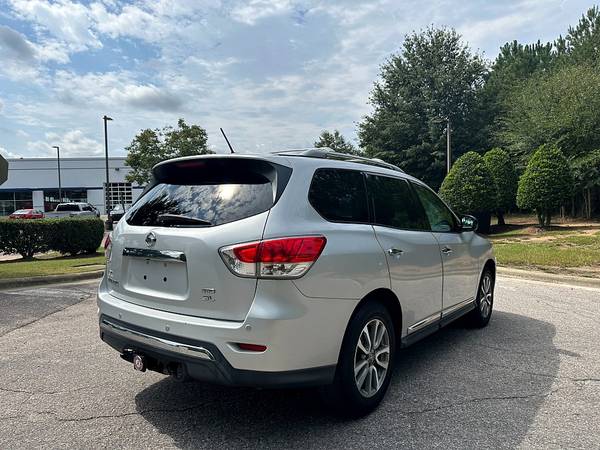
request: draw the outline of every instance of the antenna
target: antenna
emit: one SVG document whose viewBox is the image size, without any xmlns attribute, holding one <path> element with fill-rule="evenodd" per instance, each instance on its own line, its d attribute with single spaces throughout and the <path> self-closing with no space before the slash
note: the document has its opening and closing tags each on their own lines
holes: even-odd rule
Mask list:
<svg viewBox="0 0 600 450">
<path fill-rule="evenodd" d="M 231 153 L 235 153 L 223 129 L 224 128 L 220 128 L 220 130 L 223 136 L 226 141 Z"/>
</svg>

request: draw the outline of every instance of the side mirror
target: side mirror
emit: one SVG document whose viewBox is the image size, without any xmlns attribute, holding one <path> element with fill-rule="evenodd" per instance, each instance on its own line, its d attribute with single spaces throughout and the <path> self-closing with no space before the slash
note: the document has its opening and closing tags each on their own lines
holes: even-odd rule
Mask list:
<svg viewBox="0 0 600 450">
<path fill-rule="evenodd" d="M 477 230 L 478 226 L 478 221 L 474 216 L 468 215 L 465 215 L 461 216 L 461 231 L 464 232 L 473 232 Z"/>
</svg>

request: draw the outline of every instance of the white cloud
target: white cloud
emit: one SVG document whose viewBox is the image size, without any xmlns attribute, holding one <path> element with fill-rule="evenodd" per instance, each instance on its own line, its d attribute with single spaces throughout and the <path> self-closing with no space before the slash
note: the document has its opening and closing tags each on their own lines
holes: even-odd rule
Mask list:
<svg viewBox="0 0 600 450">
<path fill-rule="evenodd" d="M 50 132 L 46 133 L 44 140 L 31 141 L 27 142 L 27 150 L 31 153 L 37 156 L 55 156 L 55 150 L 51 148 L 56 145 L 60 146 L 61 157 L 70 157 L 97 156 L 103 154 L 103 148 L 102 143 L 94 139 L 90 138 L 81 130 L 80 129 L 70 130 L 64 133 Z"/>
<path fill-rule="evenodd" d="M 0 146 L 0 155 L 4 156 L 6 158 L 20 158 L 23 157 L 19 154 L 6 150 L 4 147 Z"/>
<path fill-rule="evenodd" d="M 283 13 L 289 11 L 292 6 L 292 2 L 289 0 L 251 0 L 240 5 L 233 8 L 231 15 L 234 19 L 245 24 L 254 25 L 259 20 L 271 16 Z"/>
<path fill-rule="evenodd" d="M 50 35 L 67 44 L 72 51 L 82 51 L 89 48 L 99 48 L 103 46 L 93 30 L 93 20 L 86 6 L 69 0 L 60 0 L 53 2 L 42 0 L 10 0 L 14 12 L 20 17 L 31 21 L 37 26 L 39 32 Z"/>
</svg>

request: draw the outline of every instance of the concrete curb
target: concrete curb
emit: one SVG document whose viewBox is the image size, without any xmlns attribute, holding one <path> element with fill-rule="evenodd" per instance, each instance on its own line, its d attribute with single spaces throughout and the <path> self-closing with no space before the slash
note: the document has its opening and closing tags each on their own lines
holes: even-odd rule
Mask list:
<svg viewBox="0 0 600 450">
<path fill-rule="evenodd" d="M 94 271 L 81 273 L 56 275 L 19 278 L 0 280 L 0 291 L 6 289 L 28 287 L 44 284 L 61 283 L 92 279 L 96 279 L 102 277 L 104 270 Z"/>
<path fill-rule="evenodd" d="M 566 284 L 587 287 L 600 288 L 600 278 L 591 278 L 571 275 L 567 275 L 545 272 L 537 270 L 529 270 L 501 267 L 497 267 L 497 273 L 502 276 L 526 279 L 536 281 L 540 281 L 559 284 Z"/>
</svg>

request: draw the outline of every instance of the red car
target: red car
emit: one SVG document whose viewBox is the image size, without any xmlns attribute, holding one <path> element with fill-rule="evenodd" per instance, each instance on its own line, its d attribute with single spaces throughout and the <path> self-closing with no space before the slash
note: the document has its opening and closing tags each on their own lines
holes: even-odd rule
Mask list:
<svg viewBox="0 0 600 450">
<path fill-rule="evenodd" d="M 9 215 L 9 219 L 39 219 L 44 218 L 44 214 L 41 210 L 31 209 L 22 209 L 16 211 Z"/>
</svg>

